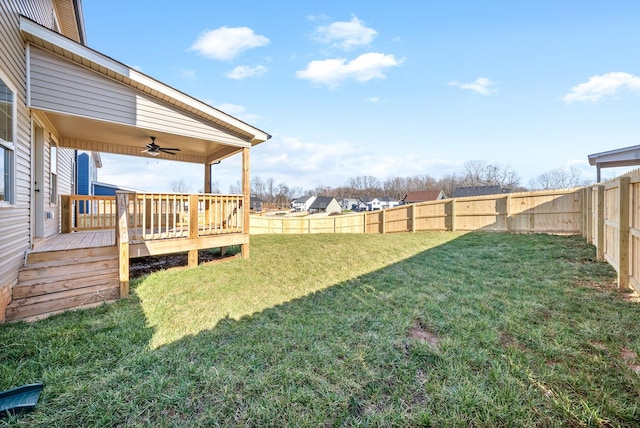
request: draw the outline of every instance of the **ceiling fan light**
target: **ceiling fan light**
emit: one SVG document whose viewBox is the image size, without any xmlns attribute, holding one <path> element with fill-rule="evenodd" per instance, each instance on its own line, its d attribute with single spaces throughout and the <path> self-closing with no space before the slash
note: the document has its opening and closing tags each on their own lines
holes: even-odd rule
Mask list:
<svg viewBox="0 0 640 428">
<path fill-rule="evenodd" d="M 148 154 L 155 157 L 156 155 L 157 157 L 160 153 L 157 151 L 148 151 Z"/>
</svg>

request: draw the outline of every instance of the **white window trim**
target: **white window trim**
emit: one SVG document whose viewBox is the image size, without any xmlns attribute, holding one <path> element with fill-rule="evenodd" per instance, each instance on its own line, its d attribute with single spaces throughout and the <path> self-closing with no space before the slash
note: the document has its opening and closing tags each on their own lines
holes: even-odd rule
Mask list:
<svg viewBox="0 0 640 428">
<path fill-rule="evenodd" d="M 9 207 L 15 207 L 16 203 L 16 152 L 17 126 L 17 89 L 2 71 L 0 69 L 0 79 L 9 89 L 12 93 L 13 98 L 12 103 L 12 133 L 13 141 L 10 142 L 0 139 L 0 145 L 7 150 L 11 152 L 11 162 L 10 166 L 11 170 L 9 176 L 9 183 L 10 191 L 9 195 L 5 195 L 6 200 L 0 201 L 0 208 Z"/>
</svg>

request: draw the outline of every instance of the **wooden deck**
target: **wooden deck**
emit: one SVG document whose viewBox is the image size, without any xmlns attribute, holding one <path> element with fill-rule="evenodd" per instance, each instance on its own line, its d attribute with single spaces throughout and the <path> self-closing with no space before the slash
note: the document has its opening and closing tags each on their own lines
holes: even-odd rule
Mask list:
<svg viewBox="0 0 640 428">
<path fill-rule="evenodd" d="M 54 251 L 60 251 L 76 249 L 112 246 L 116 246 L 115 235 L 115 231 L 113 230 L 105 230 L 87 231 L 59 234 L 47 239 L 45 242 L 39 245 L 30 252 L 32 253 L 38 253 Z"/>
</svg>

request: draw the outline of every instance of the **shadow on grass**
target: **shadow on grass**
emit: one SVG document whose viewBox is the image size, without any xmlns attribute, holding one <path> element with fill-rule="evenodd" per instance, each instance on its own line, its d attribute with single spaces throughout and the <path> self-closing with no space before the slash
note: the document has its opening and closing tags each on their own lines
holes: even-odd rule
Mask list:
<svg viewBox="0 0 640 428">
<path fill-rule="evenodd" d="M 640 310 L 610 290 L 614 276 L 608 264 L 593 262 L 593 249 L 576 237 L 471 233 L 380 269 L 354 277 L 245 316 L 218 318 L 209 328 L 154 347 L 155 328 L 144 309 L 152 295 L 141 293 L 148 284 L 140 283 L 133 297 L 102 308 L 65 314 L 36 323 L 0 326 L 1 389 L 42 379 L 46 387 L 36 412 L 4 421 L 15 425 L 48 426 L 182 425 L 187 426 L 307 426 L 332 425 L 417 426 L 467 425 L 502 426 L 576 425 L 637 425 L 640 383 L 621 356 L 622 349 L 640 351 L 637 326 Z M 308 237 L 310 247 L 338 242 L 326 236 Z M 278 247 L 278 241 L 265 237 L 262 252 Z M 204 310 L 194 303 L 195 311 L 188 314 L 199 324 Z M 244 269 L 252 269 L 251 263 L 237 262 Z M 161 304 L 153 317 L 163 318 Z M 434 340 L 422 340 L 421 330 Z M 177 315 L 165 312 L 168 319 Z"/>
</svg>

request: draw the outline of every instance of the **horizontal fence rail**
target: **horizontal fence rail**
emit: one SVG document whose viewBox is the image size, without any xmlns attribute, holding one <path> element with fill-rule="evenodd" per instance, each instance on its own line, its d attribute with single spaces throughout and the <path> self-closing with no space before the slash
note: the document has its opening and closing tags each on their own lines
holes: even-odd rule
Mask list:
<svg viewBox="0 0 640 428">
<path fill-rule="evenodd" d="M 565 189 L 563 190 L 515 193 L 506 195 L 495 195 L 441 200 L 404 205 L 383 210 L 337 216 L 315 217 L 251 216 L 250 234 L 263 234 L 267 233 L 284 234 L 341 233 L 384 233 L 447 230 L 471 231 L 478 230 L 577 234 L 581 233 L 583 220 L 583 189 Z"/>
</svg>

